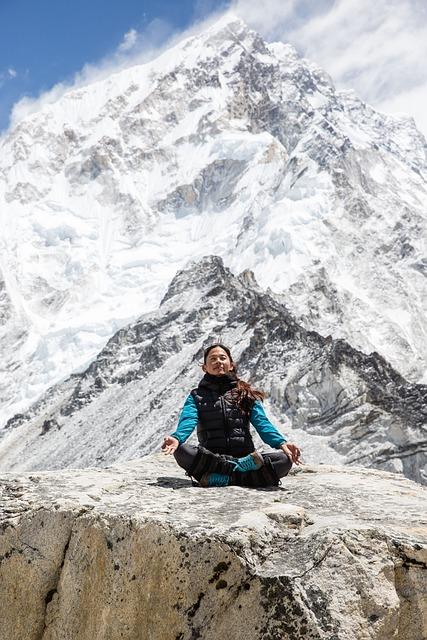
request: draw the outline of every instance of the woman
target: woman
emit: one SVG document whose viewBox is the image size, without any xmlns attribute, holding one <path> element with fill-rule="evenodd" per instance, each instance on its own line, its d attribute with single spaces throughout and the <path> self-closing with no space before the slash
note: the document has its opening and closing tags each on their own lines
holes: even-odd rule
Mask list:
<svg viewBox="0 0 427 640">
<path fill-rule="evenodd" d="M 237 377 L 236 367 L 229 349 L 221 344 L 214 344 L 205 349 L 202 369 L 205 373 L 197 388 L 192 390 L 182 409 L 176 431 L 165 438 L 162 447 L 165 454 L 173 454 L 178 464 L 203 487 L 235 485 L 246 486 L 266 486 L 277 485 L 281 477 L 287 475 L 293 463 L 300 464 L 300 450 L 295 444 L 287 443 L 286 439 L 271 423 L 266 416 L 261 402 L 265 395 Z M 279 451 L 264 454 L 256 451 L 249 429 L 249 423 L 253 424 L 263 441 Z M 197 426 L 199 447 L 184 443 Z"/>
</svg>

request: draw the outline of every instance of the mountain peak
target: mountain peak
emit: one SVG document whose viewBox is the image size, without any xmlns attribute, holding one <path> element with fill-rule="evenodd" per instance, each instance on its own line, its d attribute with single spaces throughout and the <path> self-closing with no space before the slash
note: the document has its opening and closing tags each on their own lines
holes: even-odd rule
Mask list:
<svg viewBox="0 0 427 640">
<path fill-rule="evenodd" d="M 226 13 L 213 23 L 205 30 L 177 44 L 169 53 L 173 50 L 175 62 L 185 61 L 186 64 L 190 64 L 196 60 L 201 60 L 215 56 L 221 55 L 225 56 L 230 53 L 230 47 L 237 47 L 242 51 L 249 51 L 255 48 L 265 51 L 266 45 L 260 35 L 249 27 L 241 18 L 231 13 Z"/>
<path fill-rule="evenodd" d="M 285 296 L 287 306 L 305 328 L 343 338 L 366 353 L 376 350 L 409 378 L 417 380 L 424 369 L 427 352 L 422 333 L 425 265 L 420 241 L 425 223 L 425 145 L 411 125 L 383 116 L 358 100 L 339 94 L 320 71 L 285 44 L 267 44 L 240 18 L 228 12 L 203 32 L 180 43 L 145 65 L 136 65 L 83 88 L 72 90 L 42 110 L 30 121 L 24 121 L 3 140 L 0 152 L 0 208 L 4 217 L 0 262 L 4 282 L 0 299 L 0 316 L 8 321 L 2 325 L 2 355 L 6 373 L 0 384 L 0 403 L 7 419 L 24 408 L 51 385 L 91 360 L 119 326 L 156 308 L 159 302 L 185 290 L 185 280 L 199 284 L 193 295 L 200 298 L 212 286 L 228 286 L 226 266 L 236 273 L 251 269 L 261 287 Z M 207 251 L 225 259 L 208 282 L 214 258 L 191 272 L 180 272 L 164 297 L 173 274 Z M 250 273 L 240 279 L 242 289 Z"/>
<path fill-rule="evenodd" d="M 236 15 L 228 12 L 212 25 L 203 35 L 209 44 L 213 44 L 217 46 L 223 42 L 232 42 L 244 47 L 244 44 L 252 45 L 256 42 L 265 46 L 264 42 L 259 33 L 250 28 L 246 22 Z"/>
<path fill-rule="evenodd" d="M 205 34 L 218 32 L 224 29 L 228 29 L 235 33 L 239 33 L 243 31 L 252 31 L 245 21 L 237 15 L 231 12 L 227 12 L 214 22 L 210 26 L 205 32 Z"/>
<path fill-rule="evenodd" d="M 211 288 L 218 286 L 223 286 L 229 281 L 234 278 L 229 269 L 225 267 L 222 258 L 216 255 L 208 255 L 199 260 L 192 260 L 182 269 L 177 272 L 170 284 L 165 295 L 161 301 L 161 305 L 178 295 L 181 295 L 190 288 L 202 289 L 207 285 Z"/>
</svg>

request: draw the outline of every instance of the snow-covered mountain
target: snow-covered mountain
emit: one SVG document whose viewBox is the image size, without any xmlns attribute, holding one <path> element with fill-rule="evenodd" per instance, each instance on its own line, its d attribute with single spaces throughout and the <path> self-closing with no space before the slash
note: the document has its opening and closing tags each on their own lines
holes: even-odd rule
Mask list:
<svg viewBox="0 0 427 640">
<path fill-rule="evenodd" d="M 177 417 L 186 396 L 203 375 L 199 367 L 205 347 L 219 338 L 232 347 L 241 377 L 248 378 L 269 393 L 268 411 L 281 430 L 302 446 L 305 460 L 314 463 L 334 461 L 398 471 L 419 482 L 427 483 L 427 437 L 426 428 L 427 386 L 408 383 L 378 354 L 365 355 L 349 346 L 345 341 L 326 338 L 299 325 L 281 302 L 258 287 L 251 272 L 245 271 L 238 277 L 233 276 L 218 257 L 208 257 L 177 273 L 158 309 L 117 332 L 87 369 L 51 389 L 26 415 L 16 416 L 3 431 L 0 441 L 0 469 L 5 470 L 28 470 L 107 465 L 141 456 L 158 449 L 164 435 L 175 430 Z"/>
<path fill-rule="evenodd" d="M 252 268 L 260 284 L 282 295 L 288 309 L 305 328 L 345 340 L 365 353 L 375 350 L 411 381 L 420 380 L 426 364 L 425 277 L 427 266 L 423 245 L 426 216 L 426 142 L 410 119 L 388 117 L 373 110 L 350 92 L 336 91 L 330 78 L 315 65 L 299 57 L 291 45 L 266 43 L 240 20 L 226 18 L 198 36 L 186 40 L 148 64 L 136 66 L 81 89 L 69 91 L 62 98 L 19 123 L 0 143 L 0 342 L 2 353 L 0 388 L 3 421 L 24 410 L 50 386 L 87 366 L 114 332 L 142 313 L 156 309 L 173 275 L 191 259 L 211 253 L 221 256 L 234 273 Z"/>
</svg>

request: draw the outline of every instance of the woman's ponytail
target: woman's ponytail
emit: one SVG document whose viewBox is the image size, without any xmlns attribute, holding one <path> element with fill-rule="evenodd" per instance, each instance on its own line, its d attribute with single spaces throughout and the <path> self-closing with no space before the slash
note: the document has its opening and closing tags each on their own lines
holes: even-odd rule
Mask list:
<svg viewBox="0 0 427 640">
<path fill-rule="evenodd" d="M 249 414 L 255 401 L 259 400 L 263 401 L 266 396 L 264 392 L 255 389 L 247 382 L 237 378 L 236 397 L 236 401 L 238 405 L 244 412 Z"/>
</svg>

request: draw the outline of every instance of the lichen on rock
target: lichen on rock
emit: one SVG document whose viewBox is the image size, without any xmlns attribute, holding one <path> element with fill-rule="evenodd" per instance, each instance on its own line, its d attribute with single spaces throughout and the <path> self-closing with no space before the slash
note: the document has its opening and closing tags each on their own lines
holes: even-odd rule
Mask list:
<svg viewBox="0 0 427 640">
<path fill-rule="evenodd" d="M 423 640 L 427 632 L 426 565 L 427 561 L 427 490 L 410 481 L 381 471 L 320 466 L 293 471 L 278 488 L 259 490 L 236 487 L 203 489 L 192 484 L 171 458 L 156 455 L 112 467 L 2 476 L 0 539 L 0 601 L 3 609 L 0 640 L 91 640 L 95 638 L 137 640 L 216 640 L 221 637 L 237 640 Z"/>
</svg>

